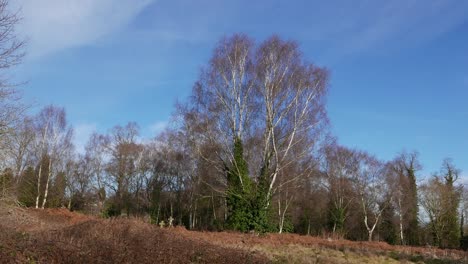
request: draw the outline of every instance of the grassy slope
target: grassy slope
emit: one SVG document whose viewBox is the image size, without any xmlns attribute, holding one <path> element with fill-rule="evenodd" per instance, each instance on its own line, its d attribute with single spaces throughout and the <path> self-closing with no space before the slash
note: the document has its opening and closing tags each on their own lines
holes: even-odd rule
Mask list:
<svg viewBox="0 0 468 264">
<path fill-rule="evenodd" d="M 135 219 L 104 220 L 69 212 L 64 209 L 39 210 L 1 207 L 0 213 L 0 263 L 206 263 L 380 263 L 465 263 L 468 259 L 463 251 L 450 251 L 422 248 L 395 247 L 382 243 L 352 242 L 343 240 L 335 241 L 305 236 L 272 234 L 263 236 L 225 232 L 192 232 L 182 228 L 162 229 Z"/>
</svg>

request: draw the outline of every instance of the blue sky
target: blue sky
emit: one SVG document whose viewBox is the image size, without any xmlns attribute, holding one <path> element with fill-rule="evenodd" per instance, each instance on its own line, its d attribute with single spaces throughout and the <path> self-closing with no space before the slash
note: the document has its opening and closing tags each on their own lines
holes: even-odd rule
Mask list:
<svg viewBox="0 0 468 264">
<path fill-rule="evenodd" d="M 333 132 L 341 144 L 366 150 L 387 161 L 404 149 L 419 151 L 424 168 L 422 176 L 438 170 L 444 157 L 451 157 L 459 168 L 468 173 L 468 1 L 437 0 L 351 1 L 305 1 L 133 0 L 18 0 L 24 18 L 18 31 L 28 38 L 28 55 L 24 63 L 14 74 L 15 79 L 29 81 L 22 88 L 25 100 L 39 107 L 51 103 L 66 107 L 69 120 L 76 129 L 75 141 L 80 149 L 93 129 L 103 133 L 114 125 L 134 121 L 138 122 L 145 137 L 151 137 L 168 122 L 175 100 L 184 100 L 189 94 L 200 69 L 208 60 L 214 46 L 220 37 L 237 32 L 243 32 L 260 41 L 273 34 L 298 41 L 307 59 L 331 70 L 331 79 L 328 107 Z"/>
</svg>

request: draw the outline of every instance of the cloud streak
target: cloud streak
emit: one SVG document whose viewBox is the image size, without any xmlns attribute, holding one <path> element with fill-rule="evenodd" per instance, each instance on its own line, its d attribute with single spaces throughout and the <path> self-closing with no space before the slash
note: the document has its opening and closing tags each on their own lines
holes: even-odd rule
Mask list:
<svg viewBox="0 0 468 264">
<path fill-rule="evenodd" d="M 167 127 L 168 123 L 165 121 L 158 121 L 149 126 L 149 130 L 152 135 L 152 136 L 156 135 L 160 133 Z"/>
<path fill-rule="evenodd" d="M 434 38 L 449 31 L 467 21 L 468 17 L 468 3 L 461 1 L 446 0 L 442 1 L 432 1 L 414 0 L 410 1 L 404 0 L 380 2 L 376 1 L 365 2 L 361 1 L 359 7 L 348 10 L 347 15 L 343 16 L 341 23 L 349 25 L 348 27 L 338 32 L 341 36 L 337 36 L 343 48 L 344 52 L 350 52 L 363 51 L 369 48 L 381 47 L 382 44 L 388 44 L 389 40 L 395 46 L 400 46 L 404 43 L 416 43 Z"/>
<path fill-rule="evenodd" d="M 28 39 L 28 53 L 30 57 L 36 58 L 61 51 L 70 48 L 93 44 L 101 38 L 113 33 L 125 26 L 146 7 L 154 0 L 42 0 L 38 1 L 32 0 L 20 0 L 16 3 L 20 9 L 23 19 L 18 31 Z"/>
<path fill-rule="evenodd" d="M 335 0 L 329 1 L 275 1 L 255 2 L 244 0 L 227 2 L 211 0 L 190 1 L 182 0 L 158 1 L 158 9 L 154 10 L 155 16 L 148 20 L 151 26 L 147 28 L 145 33 L 161 41 L 194 43 L 207 42 L 213 42 L 223 35 L 235 32 L 244 32 L 257 37 L 265 37 L 273 33 L 277 33 L 283 36 L 301 40 L 303 45 L 316 45 L 323 52 L 338 57 L 349 54 L 366 52 L 370 49 L 379 51 L 390 46 L 398 48 L 403 46 L 417 44 L 437 37 L 453 29 L 467 21 L 468 17 L 468 2 L 455 0 L 436 0 L 432 1 L 418 0 L 370 1 L 366 0 L 346 1 Z"/>
</svg>

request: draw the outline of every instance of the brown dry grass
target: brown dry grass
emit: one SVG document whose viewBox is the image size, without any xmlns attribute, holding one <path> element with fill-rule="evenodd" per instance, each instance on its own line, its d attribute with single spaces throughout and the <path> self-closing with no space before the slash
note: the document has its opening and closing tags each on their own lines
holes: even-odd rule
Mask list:
<svg viewBox="0 0 468 264">
<path fill-rule="evenodd" d="M 2 231 L 0 237 L 0 263 L 266 263 L 270 261 L 264 256 L 255 254 L 250 251 L 221 247 L 202 241 L 193 241 L 180 234 L 135 220 L 123 219 L 113 219 L 107 220 L 94 218 L 79 214 L 69 212 L 65 209 L 32 210 L 20 209 L 10 209 L 0 214 L 0 227 Z M 17 226 L 20 219 L 27 219 Z"/>
<path fill-rule="evenodd" d="M 303 236 L 295 234 L 269 234 L 261 236 L 250 234 L 244 234 L 229 232 L 196 232 L 188 231 L 179 227 L 176 231 L 194 239 L 209 241 L 214 244 L 243 249 L 248 250 L 255 250 L 261 252 L 273 260 L 282 263 L 415 263 L 468 263 L 468 255 L 465 251 L 424 247 L 393 246 L 383 242 L 360 242 L 345 240 L 335 240 L 309 236 Z"/>
<path fill-rule="evenodd" d="M 263 236 L 230 232 L 195 232 L 180 228 L 161 229 L 137 219 L 112 219 L 106 220 L 71 212 L 65 209 L 53 209 L 39 210 L 10 207 L 0 207 L 0 263 L 271 263 L 442 263 L 468 263 L 466 252 L 431 248 L 391 246 L 380 242 L 354 242 L 343 240 L 330 240 L 314 237 L 289 234 L 270 234 Z"/>
</svg>

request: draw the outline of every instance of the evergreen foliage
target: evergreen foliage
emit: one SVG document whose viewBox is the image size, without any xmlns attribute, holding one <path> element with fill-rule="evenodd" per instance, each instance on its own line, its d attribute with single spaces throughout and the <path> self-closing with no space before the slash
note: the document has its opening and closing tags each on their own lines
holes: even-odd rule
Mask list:
<svg viewBox="0 0 468 264">
<path fill-rule="evenodd" d="M 237 230 L 243 232 L 254 230 L 261 233 L 274 230 L 276 224 L 270 222 L 269 211 L 269 207 L 270 197 L 268 197 L 268 176 L 266 166 L 263 167 L 259 178 L 256 185 L 249 175 L 249 171 L 247 163 L 244 157 L 242 141 L 240 138 L 235 138 L 234 142 L 233 151 L 234 156 L 233 163 L 230 168 L 226 168 L 228 188 L 227 189 L 227 204 L 229 212 L 226 224 L 227 229 Z"/>
<path fill-rule="evenodd" d="M 419 238 L 419 232 L 420 234 L 419 227 L 418 216 L 419 212 L 418 201 L 417 186 L 415 172 L 414 164 L 412 162 L 409 167 L 406 168 L 409 186 L 407 192 L 405 196 L 406 200 L 405 203 L 409 205 L 408 210 L 406 214 L 406 219 L 408 219 L 408 224 L 405 231 L 404 231 L 406 239 L 407 239 L 408 245 L 420 245 Z"/>
<path fill-rule="evenodd" d="M 443 235 L 444 239 L 442 246 L 449 248 L 458 248 L 460 244 L 460 227 L 459 223 L 458 210 L 460 201 L 460 197 L 459 193 L 454 185 L 457 178 L 456 171 L 452 168 L 447 168 L 446 175 L 444 176 L 445 180 L 446 190 L 447 194 L 446 195 L 446 212 L 443 216 L 445 222 L 447 226 Z"/>
<path fill-rule="evenodd" d="M 256 228 L 254 219 L 255 211 L 252 195 L 252 181 L 249 176 L 247 163 L 244 159 L 242 141 L 240 138 L 235 138 L 234 142 L 233 151 L 234 158 L 233 163 L 230 168 L 227 168 L 227 182 L 228 186 L 227 191 L 227 204 L 229 212 L 227 223 L 227 227 L 230 229 L 246 232 Z"/>
<path fill-rule="evenodd" d="M 396 227 L 394 222 L 395 216 L 395 208 L 391 205 L 392 204 L 387 202 L 388 206 L 386 206 L 383 210 L 382 214 L 382 218 L 380 226 L 380 229 L 381 239 L 388 243 L 394 246 L 397 242 L 397 232 Z"/>
<path fill-rule="evenodd" d="M 1 173 L 0 174 L 0 196 L 6 197 L 7 195 L 11 190 L 13 186 L 13 178 L 14 178 L 12 170 L 8 168 L 7 168 Z"/>
<path fill-rule="evenodd" d="M 30 207 L 34 206 L 36 197 L 35 196 L 37 191 L 36 188 L 37 179 L 36 172 L 33 167 L 28 167 L 23 173 L 17 189 L 18 200 L 22 205 Z"/>
<path fill-rule="evenodd" d="M 346 208 L 340 207 L 335 206 L 335 204 L 331 202 L 329 213 L 329 228 L 337 234 L 342 235 L 344 235 L 345 229 L 344 231 L 346 216 Z"/>
</svg>

